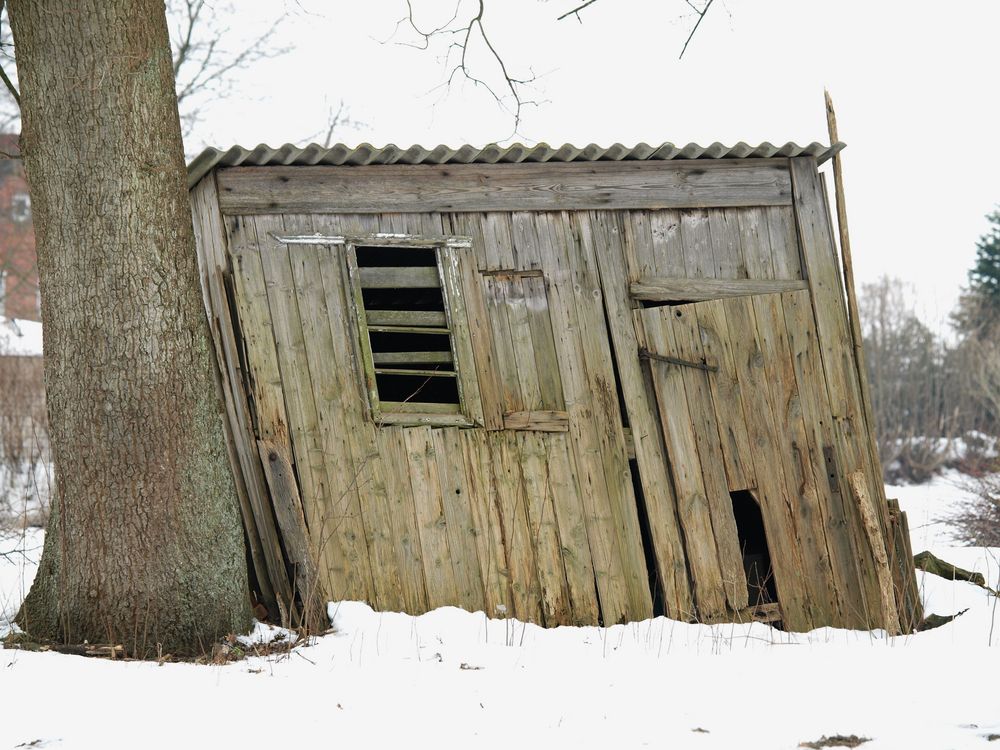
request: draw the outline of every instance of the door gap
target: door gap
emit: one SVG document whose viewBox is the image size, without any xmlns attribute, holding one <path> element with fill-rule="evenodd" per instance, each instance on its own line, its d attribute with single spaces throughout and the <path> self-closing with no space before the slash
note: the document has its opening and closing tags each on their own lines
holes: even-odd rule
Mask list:
<svg viewBox="0 0 1000 750">
<path fill-rule="evenodd" d="M 638 467 L 636 459 L 630 459 L 629 466 L 637 508 L 641 540 L 648 579 L 653 605 L 653 617 L 666 616 L 664 587 L 656 560 L 655 550 L 653 545 L 649 518 Z"/>
<path fill-rule="evenodd" d="M 753 606 L 778 602 L 778 598 L 768 546 L 765 528 L 759 504 L 751 490 L 737 490 L 730 493 L 744 568 L 747 580 L 749 605 Z"/>
</svg>

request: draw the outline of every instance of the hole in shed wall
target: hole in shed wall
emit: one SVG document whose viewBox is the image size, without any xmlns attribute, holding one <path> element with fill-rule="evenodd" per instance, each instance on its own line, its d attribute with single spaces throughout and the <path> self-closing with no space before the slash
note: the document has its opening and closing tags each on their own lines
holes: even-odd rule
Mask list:
<svg viewBox="0 0 1000 750">
<path fill-rule="evenodd" d="M 759 503 L 750 490 L 737 490 L 730 492 L 748 588 L 748 597 L 750 606 L 778 602 L 778 598 L 764 524 Z"/>
</svg>

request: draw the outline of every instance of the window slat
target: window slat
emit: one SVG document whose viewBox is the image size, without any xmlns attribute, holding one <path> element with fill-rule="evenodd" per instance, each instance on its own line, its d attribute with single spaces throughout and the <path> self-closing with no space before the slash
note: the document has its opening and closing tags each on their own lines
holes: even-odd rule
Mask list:
<svg viewBox="0 0 1000 750">
<path fill-rule="evenodd" d="M 416 352 L 374 352 L 373 357 L 375 365 L 408 364 L 435 363 L 453 363 L 454 357 L 450 351 L 431 352 L 420 351 Z"/>
<path fill-rule="evenodd" d="M 437 267 L 420 266 L 416 267 L 405 267 L 386 266 L 382 267 L 360 267 L 360 280 L 362 288 L 439 288 L 441 284 Z"/>
<path fill-rule="evenodd" d="M 452 371 L 391 368 L 382 368 L 376 367 L 374 370 L 376 374 L 430 377 L 441 377 L 456 378 L 456 372 Z"/>
<path fill-rule="evenodd" d="M 428 327 L 406 326 L 387 325 L 383 326 L 377 326 L 369 325 L 367 328 L 369 332 L 386 333 L 402 333 L 431 334 L 440 335 L 450 333 L 450 329 L 446 327 Z"/>
<path fill-rule="evenodd" d="M 380 407 L 383 413 L 388 414 L 460 414 L 460 406 L 457 404 L 445 403 L 433 403 L 409 401 L 405 402 L 400 402 L 380 401 Z"/>
<path fill-rule="evenodd" d="M 366 314 L 368 325 L 393 325 L 416 326 L 436 326 L 443 327 L 447 325 L 446 314 L 442 311 L 417 311 L 395 310 L 367 310 Z"/>
</svg>

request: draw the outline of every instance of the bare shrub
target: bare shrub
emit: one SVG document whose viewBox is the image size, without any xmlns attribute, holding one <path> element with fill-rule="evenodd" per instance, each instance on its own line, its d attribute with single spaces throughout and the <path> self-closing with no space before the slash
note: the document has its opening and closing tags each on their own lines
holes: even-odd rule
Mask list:
<svg viewBox="0 0 1000 750">
<path fill-rule="evenodd" d="M 995 547 L 1000 546 L 1000 465 L 995 465 L 995 471 L 971 480 L 967 486 L 976 496 L 971 502 L 949 519 L 954 527 L 956 536 L 967 544 L 978 546 Z"/>
</svg>

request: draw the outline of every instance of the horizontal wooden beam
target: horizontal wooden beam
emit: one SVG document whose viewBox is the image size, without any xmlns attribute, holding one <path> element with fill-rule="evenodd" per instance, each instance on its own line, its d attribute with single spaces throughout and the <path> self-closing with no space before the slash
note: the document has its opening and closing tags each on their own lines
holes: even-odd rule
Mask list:
<svg viewBox="0 0 1000 750">
<path fill-rule="evenodd" d="M 807 289 L 808 285 L 805 280 L 797 279 L 780 280 L 774 279 L 700 279 L 647 277 L 631 284 L 630 293 L 633 298 L 645 301 L 672 302 L 697 302 L 732 297 L 789 292 Z"/>
<path fill-rule="evenodd" d="M 440 287 L 440 279 L 437 266 L 410 266 L 406 267 L 386 266 L 360 268 L 360 279 L 362 288 L 431 288 Z"/>
<path fill-rule="evenodd" d="M 791 205 L 791 185 L 787 158 L 768 159 L 648 161 L 615 162 L 364 166 L 278 166 L 226 168 L 218 171 L 219 201 L 223 214 L 440 212 L 692 208 Z"/>
</svg>

